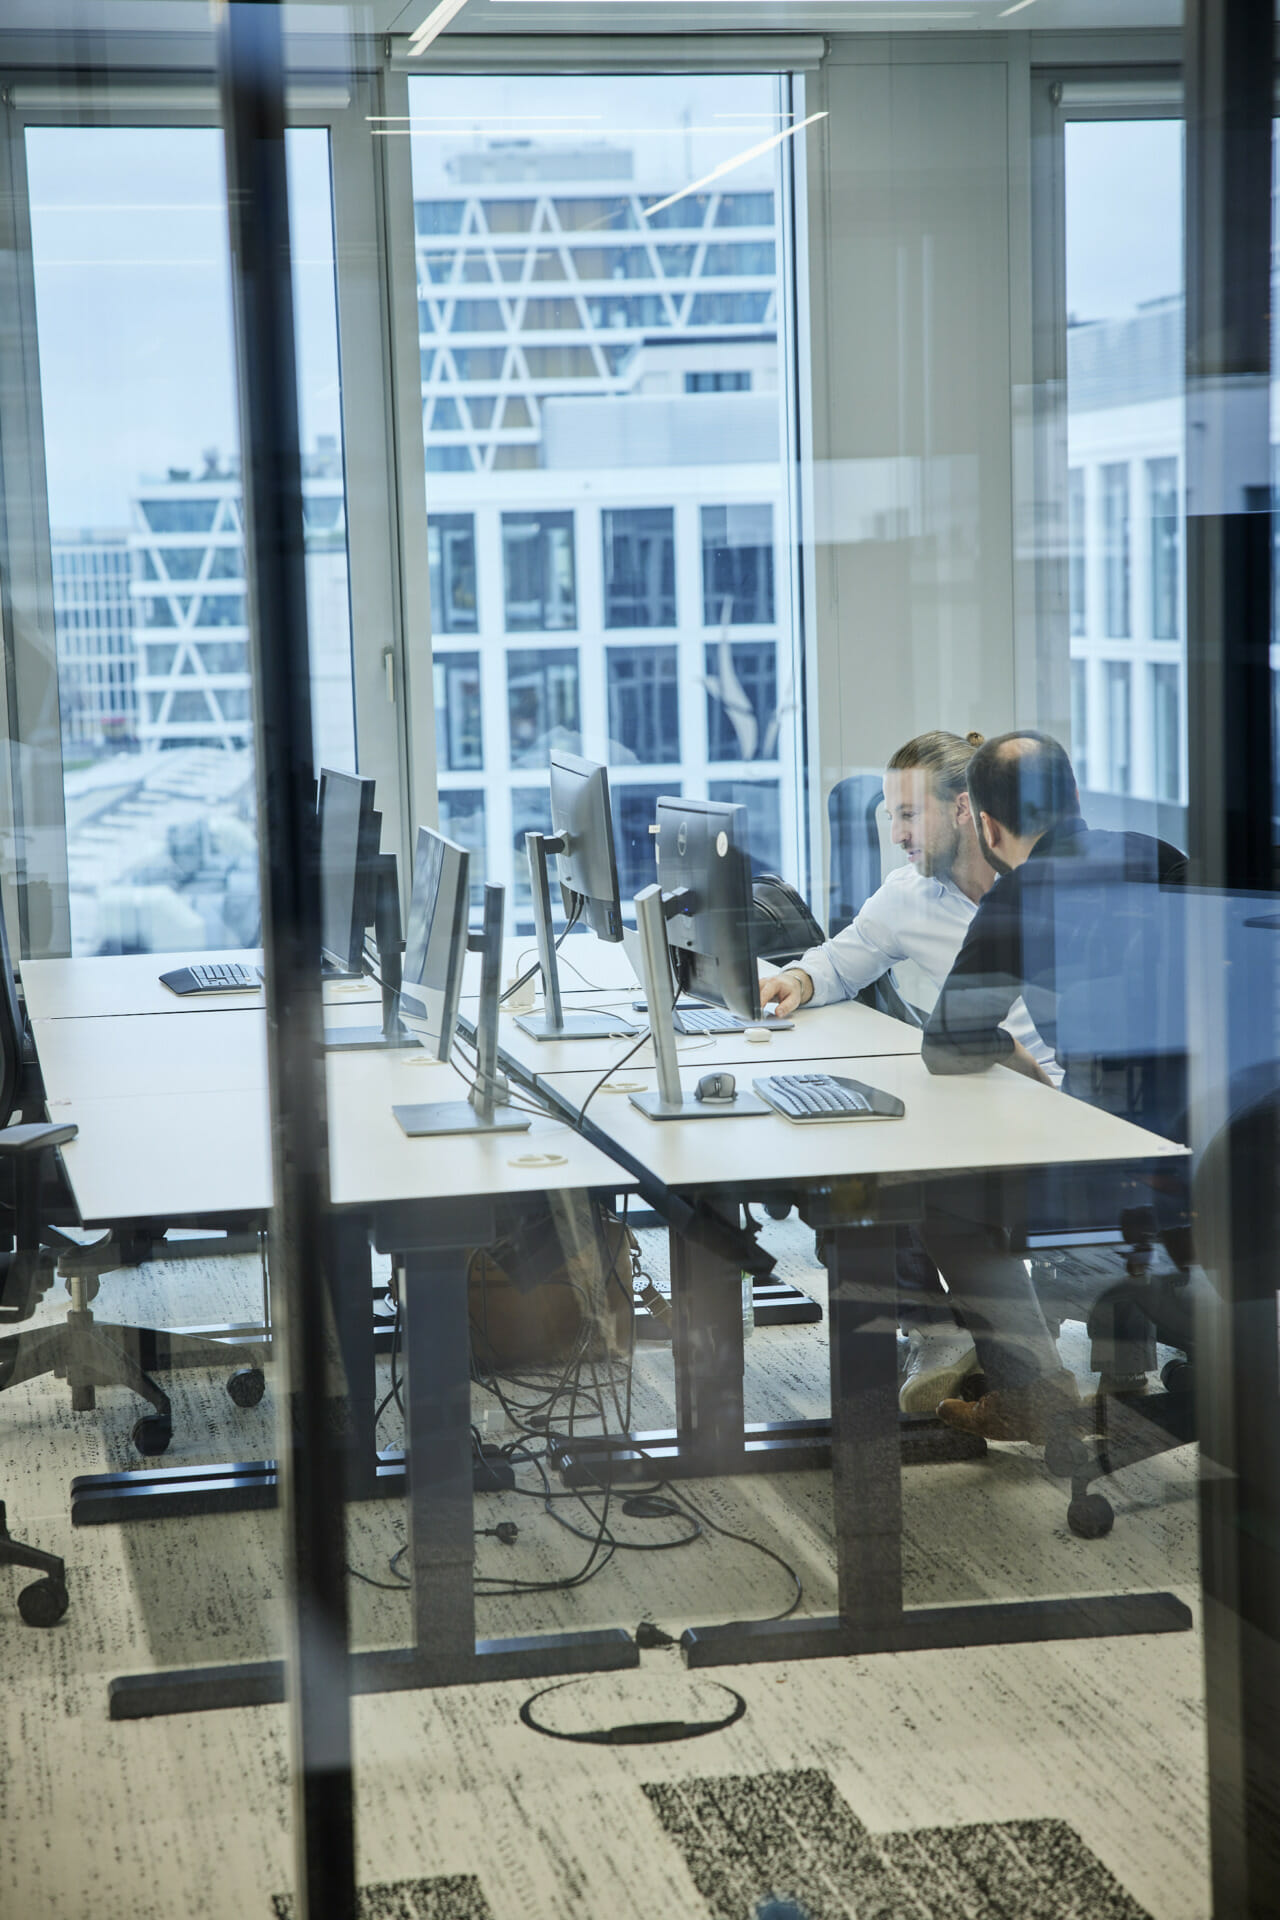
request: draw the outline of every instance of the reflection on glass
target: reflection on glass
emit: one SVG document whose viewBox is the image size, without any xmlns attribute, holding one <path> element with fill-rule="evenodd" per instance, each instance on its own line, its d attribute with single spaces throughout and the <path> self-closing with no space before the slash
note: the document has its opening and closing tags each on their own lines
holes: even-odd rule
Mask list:
<svg viewBox="0 0 1280 1920">
<path fill-rule="evenodd" d="M 473 515 L 434 516 L 428 526 L 428 542 L 432 627 L 433 633 L 475 632 L 477 628 L 477 597 L 474 522 Z"/>
<path fill-rule="evenodd" d="M 502 522 L 504 586 L 507 631 L 566 630 L 577 626 L 573 515 L 566 513 L 503 513 Z"/>
<path fill-rule="evenodd" d="M 437 654 L 434 662 L 437 756 L 438 770 L 452 772 L 478 770 L 483 766 L 479 656 L 474 652 Z"/>
<path fill-rule="evenodd" d="M 703 625 L 771 624 L 774 618 L 774 558 L 772 508 L 767 505 L 702 507 L 701 522 L 704 608 Z"/>
<path fill-rule="evenodd" d="M 676 625 L 674 513 L 670 508 L 650 509 L 607 509 L 602 513 L 604 576 L 604 623 L 606 627 L 668 627 Z"/>
<path fill-rule="evenodd" d="M 680 757 L 678 673 L 678 656 L 676 647 L 608 648 L 608 682 L 610 761 L 616 763 L 634 762 L 648 764 L 677 763 Z"/>
<path fill-rule="evenodd" d="M 73 952 L 93 953 L 255 945 L 259 931 L 252 716 L 222 138 L 217 128 L 29 127 L 26 137 L 49 508 L 55 558 L 55 607 Z M 353 765 L 354 725 L 328 134 L 302 128 L 287 135 L 316 761 Z M 92 325 L 85 325 L 85 271 L 93 272 Z"/>
<path fill-rule="evenodd" d="M 758 156 L 714 184 L 660 205 L 754 142 L 789 104 L 773 76 L 419 76 L 408 81 L 428 526 L 469 528 L 452 565 L 462 590 L 450 587 L 444 531 L 432 547 L 433 631 L 474 636 L 484 712 L 509 714 L 509 753 L 485 755 L 489 874 L 511 880 L 510 793 L 546 770 L 545 749 L 557 726 L 610 766 L 678 766 L 689 793 L 704 794 L 710 769 L 743 759 L 780 785 L 785 871 L 796 881 L 804 804 L 796 745 L 800 704 L 785 469 L 779 460 L 783 283 L 789 267 L 777 150 Z M 777 685 L 749 694 L 755 741 L 746 749 L 723 703 L 705 699 L 706 651 L 728 618 L 730 635 L 751 632 Z M 574 636 L 575 676 L 530 659 L 525 636 Z M 664 641 L 659 650 L 618 644 L 634 634 Z M 735 655 L 750 680 L 757 659 Z"/>
<path fill-rule="evenodd" d="M 777 781 L 714 780 L 708 783 L 708 798 L 744 805 L 748 815 L 748 844 L 753 874 L 778 873 L 781 849 L 781 823 L 779 786 Z"/>
<path fill-rule="evenodd" d="M 774 642 L 722 642 L 705 648 L 707 703 L 708 757 L 711 761 L 772 759 L 776 757 L 779 720 L 777 677 L 777 650 Z"/>
<path fill-rule="evenodd" d="M 655 842 L 650 830 L 655 820 L 657 799 L 663 795 L 679 796 L 684 791 L 679 781 L 647 786 L 611 785 L 611 796 L 620 892 L 624 905 L 628 906 L 638 892 L 656 880 Z"/>
<path fill-rule="evenodd" d="M 507 654 L 510 760 L 513 767 L 547 766 L 551 747 L 580 750 L 580 718 L 578 684 L 578 657 L 576 649 L 513 649 Z"/>
</svg>

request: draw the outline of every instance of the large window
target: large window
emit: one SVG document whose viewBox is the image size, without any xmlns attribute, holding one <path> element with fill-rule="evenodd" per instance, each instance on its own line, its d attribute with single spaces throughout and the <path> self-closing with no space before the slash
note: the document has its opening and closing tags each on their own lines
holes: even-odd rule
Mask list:
<svg viewBox="0 0 1280 1920">
<path fill-rule="evenodd" d="M 1130 637 L 1130 549 L 1129 470 L 1127 462 L 1104 465 L 1100 477 L 1101 533 L 1105 635 L 1112 639 Z"/>
<path fill-rule="evenodd" d="M 438 765 L 441 771 L 457 772 L 481 769 L 483 762 L 479 655 L 473 652 L 437 654 L 434 665 Z"/>
<path fill-rule="evenodd" d="M 674 763 L 680 759 L 678 669 L 678 652 L 673 646 L 610 647 L 607 654 L 610 761 L 651 764 Z"/>
<path fill-rule="evenodd" d="M 804 884 L 803 694 L 784 445 L 789 249 L 783 172 L 792 146 L 754 151 L 796 111 L 789 84 L 771 76 L 450 76 L 413 75 L 408 82 L 419 330 L 418 365 L 436 645 L 440 793 L 484 793 L 488 874 L 516 889 L 511 925 L 528 924 L 521 834 L 557 743 L 609 765 L 618 805 L 621 887 L 629 895 L 652 874 L 652 802 L 665 790 L 696 796 L 750 767 L 752 818 L 771 865 Z"/>
<path fill-rule="evenodd" d="M 577 626 L 573 514 L 524 512 L 502 514 L 503 570 L 507 630 L 511 632 L 572 629 Z"/>
<path fill-rule="evenodd" d="M 1153 819 L 1133 802 L 1181 802 L 1184 796 L 1182 453 L 1184 428 L 1184 336 L 1182 234 L 1182 125 L 1177 119 L 1068 119 L 1064 131 L 1067 419 L 1066 522 L 1070 645 L 1072 658 L 1072 741 L 1078 776 L 1093 792 L 1085 807 L 1098 824 L 1149 826 Z"/>
<path fill-rule="evenodd" d="M 1181 517 L 1178 490 L 1178 463 L 1175 456 L 1165 456 L 1146 461 L 1151 632 L 1154 639 L 1171 640 L 1178 638 L 1182 579 L 1181 556 Z"/>
<path fill-rule="evenodd" d="M 774 557 L 772 509 L 766 505 L 703 507 L 702 514 L 704 625 L 770 624 L 774 617 Z"/>
<path fill-rule="evenodd" d="M 254 945 L 259 937 L 253 734 L 222 136 L 215 127 L 32 126 L 25 132 L 50 525 L 52 529 L 71 938 L 75 953 Z M 329 135 L 313 128 L 287 136 L 316 760 L 351 768 L 355 752 Z"/>
<path fill-rule="evenodd" d="M 604 623 L 607 628 L 673 627 L 676 623 L 674 514 L 671 508 L 651 509 L 606 509 L 603 513 Z"/>
<path fill-rule="evenodd" d="M 708 756 L 711 761 L 768 761 L 774 757 L 779 724 L 776 646 L 771 642 L 732 643 L 724 640 L 705 649 Z"/>
<path fill-rule="evenodd" d="M 428 541 L 432 628 L 433 634 L 476 632 L 478 623 L 476 559 L 473 516 L 460 514 L 435 516 L 428 525 Z"/>
<path fill-rule="evenodd" d="M 511 764 L 516 767 L 547 767 L 551 747 L 579 750 L 581 729 L 579 699 L 578 652 L 574 648 L 511 649 L 507 656 Z"/>
</svg>

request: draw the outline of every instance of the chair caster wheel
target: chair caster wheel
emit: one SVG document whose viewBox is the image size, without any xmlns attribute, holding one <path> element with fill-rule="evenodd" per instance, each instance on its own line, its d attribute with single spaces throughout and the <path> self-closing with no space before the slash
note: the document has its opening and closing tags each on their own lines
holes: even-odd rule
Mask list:
<svg viewBox="0 0 1280 1920">
<path fill-rule="evenodd" d="M 226 1385 L 228 1394 L 237 1407 L 250 1408 L 257 1405 L 263 1397 L 265 1389 L 265 1380 L 263 1372 L 259 1367 L 236 1372 L 228 1378 Z"/>
<path fill-rule="evenodd" d="M 31 1584 L 18 1594 L 18 1606 L 21 1617 L 27 1625 L 35 1627 L 50 1627 L 58 1623 L 66 1613 L 69 1603 L 68 1591 L 64 1582 L 51 1576 Z"/>
<path fill-rule="evenodd" d="M 780 1221 L 787 1219 L 793 1210 L 791 1202 L 775 1201 L 766 1201 L 762 1209 L 771 1220 Z"/>
<path fill-rule="evenodd" d="M 1190 1391 L 1192 1384 L 1192 1373 L 1190 1364 L 1185 1358 L 1175 1358 L 1165 1363 L 1160 1372 L 1161 1382 L 1167 1392 L 1178 1393 Z"/>
<path fill-rule="evenodd" d="M 1084 1448 L 1078 1436 L 1057 1426 L 1051 1429 L 1046 1437 L 1043 1456 L 1046 1470 L 1057 1479 L 1071 1479 L 1084 1463 Z"/>
<path fill-rule="evenodd" d="M 1084 1494 L 1073 1497 L 1068 1507 L 1067 1518 L 1069 1528 L 1077 1536 L 1084 1539 L 1094 1539 L 1102 1537 L 1110 1532 L 1114 1523 L 1114 1510 L 1106 1497 L 1096 1494 Z"/>
<path fill-rule="evenodd" d="M 172 1436 L 172 1424 L 169 1418 L 154 1415 L 141 1417 L 135 1424 L 132 1431 L 133 1444 L 143 1456 L 156 1456 L 162 1454 L 169 1446 Z"/>
</svg>

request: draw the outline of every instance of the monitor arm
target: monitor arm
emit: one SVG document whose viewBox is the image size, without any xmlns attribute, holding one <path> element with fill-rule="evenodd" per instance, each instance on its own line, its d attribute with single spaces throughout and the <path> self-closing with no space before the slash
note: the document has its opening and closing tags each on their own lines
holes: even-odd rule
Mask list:
<svg viewBox="0 0 1280 1920">
<path fill-rule="evenodd" d="M 524 835 L 529 864 L 537 948 L 543 983 L 546 1024 L 550 1030 L 562 1031 L 564 1025 L 563 1008 L 552 922 L 549 855 L 568 851 L 564 835 L 547 835 L 531 830 Z"/>
<path fill-rule="evenodd" d="M 665 929 L 667 921 L 686 911 L 692 898 L 687 888 L 665 893 L 655 882 L 634 896 L 644 973 L 644 987 L 657 1068 L 658 1088 L 661 1101 L 677 1108 L 683 1103 L 675 1041 L 672 972 Z"/>
</svg>

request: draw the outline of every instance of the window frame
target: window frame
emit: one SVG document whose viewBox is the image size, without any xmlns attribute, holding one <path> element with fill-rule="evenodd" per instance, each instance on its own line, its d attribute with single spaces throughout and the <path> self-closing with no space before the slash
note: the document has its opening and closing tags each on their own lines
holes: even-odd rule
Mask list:
<svg viewBox="0 0 1280 1920">
<path fill-rule="evenodd" d="M 412 822 L 435 817 L 435 751 L 425 504 L 421 487 L 403 487 L 404 462 L 421 443 L 421 418 L 403 404 L 404 381 L 395 376 L 408 342 L 417 366 L 416 297 L 410 315 L 395 272 L 396 156 L 372 136 L 370 116 L 383 110 L 383 75 L 374 70 L 290 77 L 288 126 L 325 129 L 329 139 L 341 401 L 353 698 L 358 769 L 377 778 L 385 848 L 399 855 L 402 891 L 408 894 Z M 207 74 L 122 69 L 78 79 L 61 70 L 32 68 L 0 72 L 0 84 L 10 83 L 0 155 L 0 294 L 10 313 L 14 376 L 0 387 L 0 483 L 6 503 L 2 550 L 5 722 L 14 746 L 9 781 L 0 783 L 0 828 L 8 828 L 15 859 L 3 876 L 6 909 L 22 956 L 43 957 L 70 953 L 70 922 L 54 600 L 25 139 L 27 128 L 110 124 L 157 128 L 220 127 L 220 111 Z M 399 204 L 413 211 L 407 182 Z"/>
<path fill-rule="evenodd" d="M 1068 444 L 1066 253 L 1066 128 L 1076 122 L 1184 119 L 1181 70 L 1173 60 L 1119 65 L 1031 65 L 1031 142 L 1032 302 L 1035 451 L 1034 484 L 1036 523 L 1041 532 L 1035 557 L 1035 655 L 1040 707 L 1036 723 L 1057 733 L 1093 776 L 1111 765 L 1110 740 L 1074 741 L 1071 684 L 1072 641 L 1070 598 L 1071 543 Z M 1109 636 L 1132 664 L 1144 662 L 1131 677 L 1130 787 L 1148 757 L 1154 782 L 1152 678 L 1134 641 L 1135 593 L 1144 605 L 1150 586 L 1146 452 L 1131 458 L 1128 478 L 1129 636 Z M 1089 571 L 1090 533 L 1100 540 L 1102 501 L 1086 473 L 1083 477 L 1086 608 L 1106 605 L 1102 567 Z M 1185 841 L 1182 800 L 1136 800 L 1131 793 L 1117 799 L 1131 809 L 1155 807 L 1171 839 Z M 1185 633 L 1180 626 L 1179 686 L 1184 720 L 1178 791 L 1186 786 L 1186 686 Z M 1086 686 L 1102 691 L 1106 660 L 1083 654 Z M 1105 734 L 1109 726 L 1109 704 L 1095 697 L 1085 700 Z"/>
</svg>

